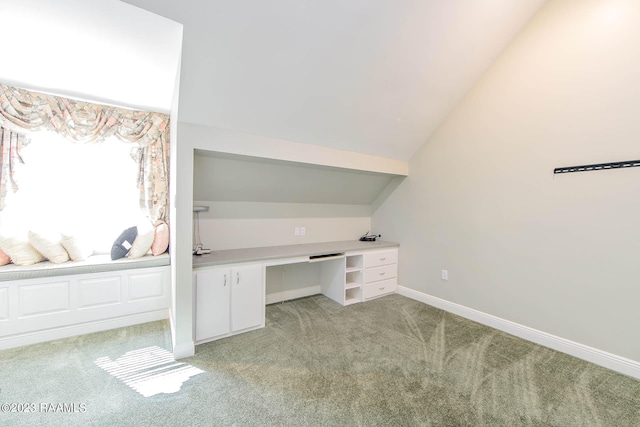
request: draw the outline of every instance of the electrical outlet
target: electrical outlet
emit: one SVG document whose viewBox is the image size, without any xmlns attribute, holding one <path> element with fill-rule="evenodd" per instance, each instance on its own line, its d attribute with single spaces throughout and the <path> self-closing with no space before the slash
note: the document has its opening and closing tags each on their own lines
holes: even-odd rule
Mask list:
<svg viewBox="0 0 640 427">
<path fill-rule="evenodd" d="M 295 227 L 294 232 L 294 236 L 300 236 L 300 227 Z"/>
<path fill-rule="evenodd" d="M 300 234 L 301 236 L 305 236 L 306 234 L 306 227 L 301 227 L 300 230 Z"/>
<path fill-rule="evenodd" d="M 448 279 L 448 270 L 441 270 L 441 279 L 445 281 L 449 280 Z"/>
</svg>

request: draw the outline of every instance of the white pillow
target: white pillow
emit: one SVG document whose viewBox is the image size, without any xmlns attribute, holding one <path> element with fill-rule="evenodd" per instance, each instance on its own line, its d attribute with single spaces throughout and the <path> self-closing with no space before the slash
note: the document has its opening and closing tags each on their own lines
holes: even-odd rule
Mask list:
<svg viewBox="0 0 640 427">
<path fill-rule="evenodd" d="M 10 257 L 14 264 L 23 266 L 35 264 L 44 260 L 44 257 L 29 243 L 28 239 L 14 236 L 0 236 L 0 248 Z"/>
<path fill-rule="evenodd" d="M 61 243 L 61 234 L 56 232 L 50 233 L 45 233 L 30 231 L 28 233 L 29 241 L 34 248 L 50 261 L 57 264 L 63 263 L 69 261 L 69 255 Z"/>
<path fill-rule="evenodd" d="M 138 258 L 142 257 L 148 253 L 151 248 L 154 239 L 155 233 L 155 229 L 150 226 L 146 227 L 138 227 L 138 233 L 128 254 L 128 258 Z"/>
<path fill-rule="evenodd" d="M 62 233 L 61 243 L 69 255 L 70 259 L 74 261 L 81 261 L 85 260 L 90 257 L 93 253 L 93 249 L 90 243 L 86 242 L 82 239 L 72 235 L 69 235 Z"/>
</svg>

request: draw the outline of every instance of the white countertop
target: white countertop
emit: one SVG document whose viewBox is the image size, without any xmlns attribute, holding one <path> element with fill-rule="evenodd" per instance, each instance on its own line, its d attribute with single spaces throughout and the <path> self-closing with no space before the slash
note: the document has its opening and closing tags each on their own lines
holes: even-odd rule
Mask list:
<svg viewBox="0 0 640 427">
<path fill-rule="evenodd" d="M 193 256 L 193 268 L 248 262 L 263 261 L 292 258 L 313 256 L 343 252 L 356 252 L 366 250 L 390 248 L 400 247 L 398 243 L 384 241 L 366 242 L 355 240 L 351 241 L 345 241 L 305 244 L 239 249 L 213 251 L 209 254 L 203 255 Z"/>
</svg>

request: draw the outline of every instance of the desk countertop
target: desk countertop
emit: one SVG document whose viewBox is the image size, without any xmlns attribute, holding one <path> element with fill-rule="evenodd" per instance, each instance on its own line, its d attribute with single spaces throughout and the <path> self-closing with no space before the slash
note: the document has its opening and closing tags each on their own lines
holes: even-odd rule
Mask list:
<svg viewBox="0 0 640 427">
<path fill-rule="evenodd" d="M 355 240 L 351 241 L 345 241 L 279 246 L 213 251 L 209 254 L 205 255 L 193 256 L 193 268 L 246 262 L 263 261 L 319 255 L 340 252 L 354 252 L 366 250 L 390 248 L 399 247 L 398 243 L 382 241 L 368 242 Z"/>
</svg>

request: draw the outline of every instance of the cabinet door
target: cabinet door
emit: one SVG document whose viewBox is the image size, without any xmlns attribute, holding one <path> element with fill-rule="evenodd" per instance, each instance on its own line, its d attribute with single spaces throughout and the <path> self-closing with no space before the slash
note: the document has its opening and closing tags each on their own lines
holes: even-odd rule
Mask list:
<svg viewBox="0 0 640 427">
<path fill-rule="evenodd" d="M 231 270 L 231 323 L 232 333 L 249 328 L 262 326 L 264 323 L 264 299 L 263 270 L 263 266 L 252 266 L 250 267 L 238 268 Z"/>
<path fill-rule="evenodd" d="M 221 335 L 228 334 L 230 330 L 230 316 L 229 318 L 231 277 L 229 269 L 222 269 L 218 270 L 207 270 L 196 273 L 196 296 L 195 294 L 196 308 L 195 337 L 196 341 L 212 338 Z"/>
</svg>

